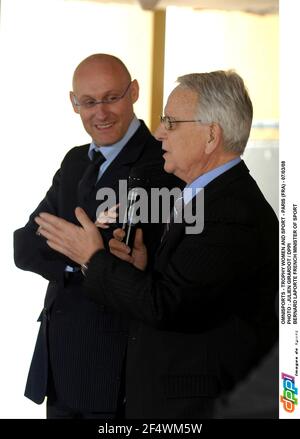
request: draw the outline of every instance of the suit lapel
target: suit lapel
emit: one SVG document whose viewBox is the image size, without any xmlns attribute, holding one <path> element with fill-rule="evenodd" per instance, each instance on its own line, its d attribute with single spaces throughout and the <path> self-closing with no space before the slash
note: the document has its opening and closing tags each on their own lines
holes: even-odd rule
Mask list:
<svg viewBox="0 0 300 439">
<path fill-rule="evenodd" d="M 161 255 L 162 253 L 166 253 L 170 254 L 173 250 L 178 244 L 182 238 L 185 232 L 185 223 L 175 223 L 171 224 L 170 229 L 166 234 L 162 240 L 162 241 L 157 251 L 157 256 Z"/>
</svg>

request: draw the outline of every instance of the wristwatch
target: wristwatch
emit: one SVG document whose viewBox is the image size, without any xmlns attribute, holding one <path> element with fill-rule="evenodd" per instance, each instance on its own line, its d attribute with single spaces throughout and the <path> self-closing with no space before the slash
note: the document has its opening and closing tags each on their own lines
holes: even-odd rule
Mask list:
<svg viewBox="0 0 300 439">
<path fill-rule="evenodd" d="M 81 273 L 82 273 L 84 277 L 86 277 L 88 268 L 89 260 L 88 262 L 81 264 Z"/>
</svg>

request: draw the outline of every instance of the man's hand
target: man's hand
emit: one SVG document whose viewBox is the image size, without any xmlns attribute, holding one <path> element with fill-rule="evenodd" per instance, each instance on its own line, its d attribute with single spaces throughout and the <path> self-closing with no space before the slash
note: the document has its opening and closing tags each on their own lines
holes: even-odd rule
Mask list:
<svg viewBox="0 0 300 439">
<path fill-rule="evenodd" d="M 119 258 L 132 264 L 137 268 L 141 270 L 145 270 L 147 263 L 147 251 L 146 247 L 143 242 L 143 235 L 141 229 L 137 229 L 132 250 L 132 255 L 129 254 L 131 250 L 124 242 L 121 242 L 125 236 L 125 232 L 121 228 L 114 230 L 113 234 L 114 238 L 109 241 L 110 252 Z"/>
<path fill-rule="evenodd" d="M 80 265 L 88 262 L 92 255 L 97 251 L 104 248 L 102 237 L 95 224 L 91 221 L 82 208 L 77 207 L 75 210 L 76 217 L 82 227 L 76 225 L 51 214 L 42 212 L 39 216 L 35 218 L 35 222 L 39 225 L 38 233 L 47 239 L 47 244 L 53 249 L 63 254 Z"/>
<path fill-rule="evenodd" d="M 110 223 L 116 223 L 117 218 L 119 214 L 115 211 L 119 208 L 119 203 L 111 208 L 101 212 L 99 216 L 97 218 L 95 222 L 95 225 L 100 228 L 105 229 L 109 228 Z"/>
</svg>

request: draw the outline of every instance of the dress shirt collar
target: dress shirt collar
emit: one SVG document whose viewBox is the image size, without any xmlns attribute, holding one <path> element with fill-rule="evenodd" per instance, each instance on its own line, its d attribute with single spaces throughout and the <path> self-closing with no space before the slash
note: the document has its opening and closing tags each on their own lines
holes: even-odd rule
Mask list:
<svg viewBox="0 0 300 439">
<path fill-rule="evenodd" d="M 193 181 L 184 188 L 183 193 L 184 203 L 186 204 L 199 192 L 201 188 L 203 188 L 216 178 L 236 165 L 242 160 L 238 157 L 234 159 L 200 176 Z"/>
</svg>

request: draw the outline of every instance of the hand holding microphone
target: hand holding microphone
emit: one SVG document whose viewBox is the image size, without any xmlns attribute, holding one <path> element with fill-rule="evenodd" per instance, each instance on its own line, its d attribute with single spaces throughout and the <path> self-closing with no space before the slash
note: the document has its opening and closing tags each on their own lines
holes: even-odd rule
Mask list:
<svg viewBox="0 0 300 439">
<path fill-rule="evenodd" d="M 115 256 L 133 265 L 138 269 L 144 271 L 147 265 L 147 260 L 148 260 L 146 247 L 143 241 L 143 234 L 141 229 L 139 228 L 135 231 L 135 235 L 133 244 L 132 248 L 128 247 L 124 242 L 125 234 L 124 230 L 118 228 L 113 233 L 114 238 L 109 241 L 110 252 Z"/>
</svg>

